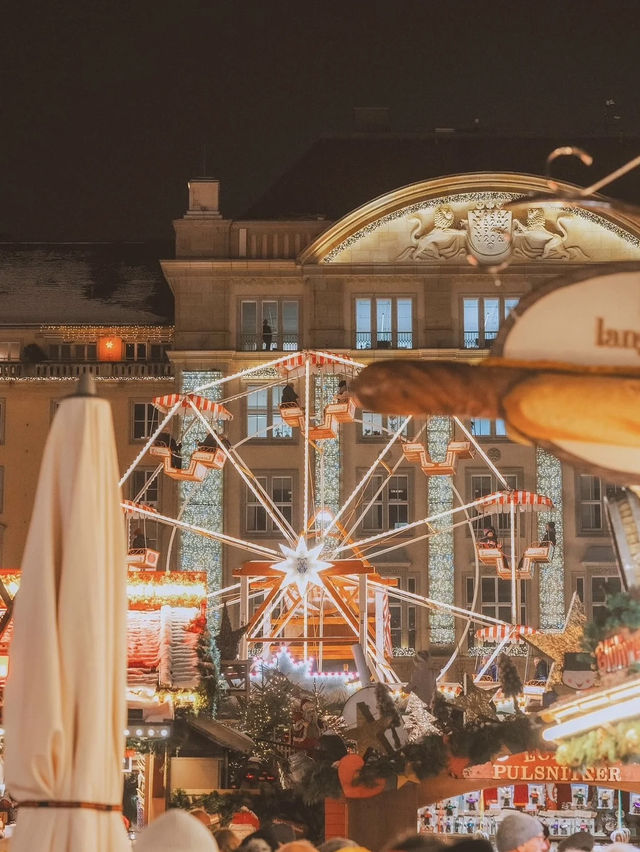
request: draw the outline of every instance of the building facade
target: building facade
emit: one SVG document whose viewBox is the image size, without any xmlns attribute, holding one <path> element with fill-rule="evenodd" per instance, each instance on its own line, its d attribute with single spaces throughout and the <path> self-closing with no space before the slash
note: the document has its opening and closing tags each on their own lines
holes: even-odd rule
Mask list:
<svg viewBox="0 0 640 852">
<path fill-rule="evenodd" d="M 113 321 L 99 322 L 90 302 L 78 306 L 71 323 L 58 314 L 38 323 L 3 322 L 0 350 L 0 444 L 2 565 L 19 564 L 41 452 L 53 409 L 74 375 L 86 368 L 100 377 L 99 392 L 112 401 L 122 471 L 136 467 L 125 483 L 125 496 L 158 508 L 162 514 L 277 550 L 283 538 L 246 479 L 225 466 L 200 488 L 156 473 L 158 460 L 139 452 L 160 422 L 153 397 L 210 385 L 234 416 L 224 429 L 246 470 L 296 532 L 305 530 L 304 487 L 318 488 L 319 456 L 325 452 L 323 501 L 336 513 L 358 492 L 343 517 L 352 537 L 359 541 L 393 531 L 392 546 L 368 550 L 378 572 L 408 593 L 479 610 L 504 621 L 516 620 L 542 628 L 561 627 L 572 593 L 578 592 L 591 618 L 603 604 L 605 583 L 617 584 L 617 572 L 604 510 L 604 498 L 613 486 L 586 472 L 576 471 L 543 451 L 509 441 L 502 421 L 416 418 L 404 427 L 399 419 L 359 410 L 352 422 L 342 424 L 332 444 L 306 446 L 301 430 L 285 423 L 279 407 L 285 382 L 271 363 L 299 350 L 331 351 L 346 363 L 313 374 L 309 403 L 318 421 L 341 380 L 350 378 L 349 360 L 364 364 L 387 358 L 478 360 L 486 357 L 504 321 L 525 294 L 560 276 L 591 265 L 640 259 L 640 223 L 614 211 L 561 207 L 538 197 L 550 191 L 544 179 L 513 173 L 482 172 L 415 183 L 380 196 L 332 222 L 319 217 L 228 220 L 221 213 L 217 180 L 191 180 L 188 211 L 175 224 L 175 258 L 160 263 L 174 299 L 173 321 L 135 305 L 113 312 Z M 493 526 L 507 551 L 513 538 L 508 513 L 479 519 L 474 511 L 452 514 L 453 523 L 415 524 L 507 486 L 545 494 L 555 502 L 553 512 L 519 513 L 514 537 L 518 554 L 543 537 L 547 521 L 555 524 L 557 540 L 550 561 L 537 566 L 532 579 L 522 581 L 513 605 L 510 582 L 477 560 L 471 532 Z M 450 648 L 458 640 L 471 656 L 479 654 L 478 642 L 445 612 L 433 612 L 408 598 L 389 601 L 390 630 L 399 671 L 413 650 Z M 149 520 L 144 534 L 161 553 L 160 567 L 207 571 L 212 590 L 231 585 L 247 554 Z M 456 460 L 453 476 L 426 476 L 420 466 L 403 456 L 400 442 L 381 457 L 392 434 L 421 441 L 434 461 L 443 461 L 450 441 L 466 440 L 468 429 L 501 476 L 477 454 Z M 304 384 L 296 378 L 293 389 L 302 396 Z M 540 329 L 540 353 L 544 355 L 545 337 Z"/>
</svg>

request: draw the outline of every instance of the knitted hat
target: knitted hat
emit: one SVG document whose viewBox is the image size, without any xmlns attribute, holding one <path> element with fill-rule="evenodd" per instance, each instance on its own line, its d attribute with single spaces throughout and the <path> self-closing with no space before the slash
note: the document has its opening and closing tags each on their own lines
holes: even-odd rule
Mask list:
<svg viewBox="0 0 640 852">
<path fill-rule="evenodd" d="M 496 845 L 498 852 L 512 852 L 532 838 L 543 835 L 543 830 L 541 822 L 528 814 L 518 812 L 514 812 L 505 817 L 501 822 L 496 832 Z"/>
</svg>

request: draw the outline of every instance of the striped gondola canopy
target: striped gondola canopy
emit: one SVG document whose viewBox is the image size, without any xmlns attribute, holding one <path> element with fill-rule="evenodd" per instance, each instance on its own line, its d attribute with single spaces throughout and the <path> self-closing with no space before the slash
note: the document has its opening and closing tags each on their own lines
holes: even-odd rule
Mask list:
<svg viewBox="0 0 640 852">
<path fill-rule="evenodd" d="M 180 403 L 181 407 L 189 409 L 191 407 L 190 402 L 194 404 L 198 410 L 206 414 L 211 414 L 215 420 L 230 420 L 234 417 L 223 405 L 193 393 L 185 394 L 179 394 L 175 393 L 157 397 L 153 399 L 153 405 L 161 412 L 166 413 L 178 403 Z"/>
<path fill-rule="evenodd" d="M 521 511 L 529 510 L 538 511 L 550 510 L 554 508 L 551 498 L 533 492 L 520 490 L 497 492 L 486 496 L 483 503 L 475 507 L 478 514 L 492 514 L 506 512 L 513 506 Z"/>
<path fill-rule="evenodd" d="M 485 642 L 498 642 L 508 638 L 513 642 L 519 642 L 522 636 L 535 634 L 537 631 L 533 628 L 527 625 L 515 625 L 502 624 L 486 626 L 476 631 L 475 636 L 477 640 Z"/>
<path fill-rule="evenodd" d="M 283 376 L 289 378 L 294 378 L 304 374 L 306 367 L 308 361 L 312 371 L 320 370 L 325 367 L 330 366 L 334 368 L 339 372 L 350 369 L 350 364 L 345 364 L 344 361 L 353 362 L 354 369 L 361 366 L 347 355 L 335 355 L 329 352 L 311 351 L 307 352 L 297 352 L 277 366 L 278 372 Z"/>
</svg>

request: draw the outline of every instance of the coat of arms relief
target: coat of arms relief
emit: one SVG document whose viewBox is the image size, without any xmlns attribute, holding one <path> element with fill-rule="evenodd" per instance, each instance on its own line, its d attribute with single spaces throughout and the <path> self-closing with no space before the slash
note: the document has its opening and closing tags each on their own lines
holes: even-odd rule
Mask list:
<svg viewBox="0 0 640 852">
<path fill-rule="evenodd" d="M 529 208 L 525 222 L 513 217 L 511 211 L 504 209 L 498 202 L 480 201 L 468 212 L 465 219 L 457 220 L 451 205 L 441 205 L 435 209 L 432 226 L 427 225 L 417 216 L 412 217 L 409 238 L 410 244 L 397 255 L 397 261 L 448 260 L 471 255 L 482 263 L 491 264 L 502 262 L 511 256 L 515 258 L 561 260 L 588 259 L 588 255 L 575 243 L 571 236 L 572 215 L 559 216 L 554 223 L 547 221 L 543 208 Z"/>
</svg>

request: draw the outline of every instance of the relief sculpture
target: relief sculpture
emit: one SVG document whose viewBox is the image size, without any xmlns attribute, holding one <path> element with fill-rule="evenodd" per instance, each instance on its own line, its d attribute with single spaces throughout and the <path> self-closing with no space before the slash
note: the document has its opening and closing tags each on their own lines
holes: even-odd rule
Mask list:
<svg viewBox="0 0 640 852">
<path fill-rule="evenodd" d="M 427 229 L 419 218 L 413 216 L 410 221 L 414 223 L 410 231 L 410 246 L 403 250 L 397 258 L 399 260 L 449 259 L 466 254 L 466 241 L 467 237 L 466 222 L 460 221 L 460 227 L 456 228 L 454 213 L 450 206 L 444 205 L 435 209 L 433 228 Z"/>
<path fill-rule="evenodd" d="M 532 259 L 587 259 L 588 255 L 576 245 L 570 245 L 569 229 L 571 221 L 571 216 L 558 217 L 555 224 L 558 232 L 548 229 L 543 208 L 528 208 L 526 223 L 514 218 L 513 247 L 514 256 Z"/>
</svg>

